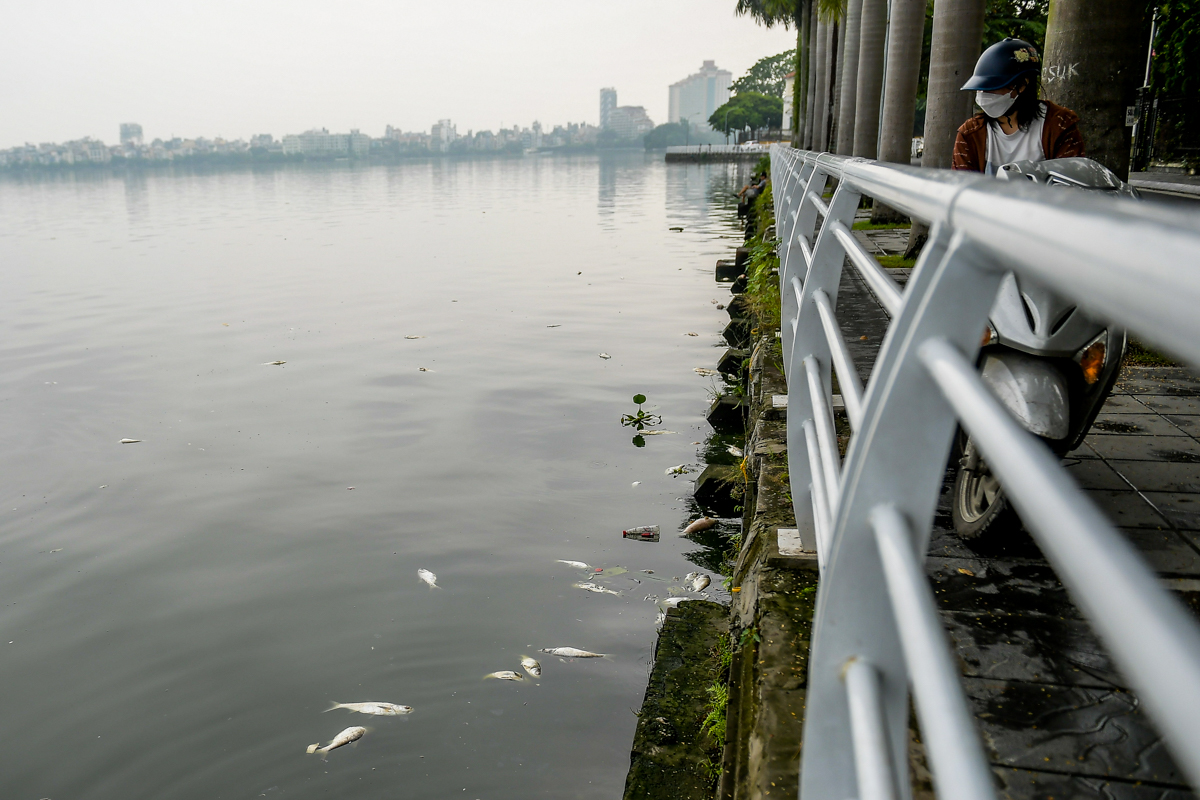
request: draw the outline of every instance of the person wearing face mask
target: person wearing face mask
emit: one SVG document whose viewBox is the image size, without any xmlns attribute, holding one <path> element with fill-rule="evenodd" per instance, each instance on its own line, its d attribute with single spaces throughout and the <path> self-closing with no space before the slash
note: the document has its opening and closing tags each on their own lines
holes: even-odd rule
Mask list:
<svg viewBox="0 0 1200 800">
<path fill-rule="evenodd" d="M 1036 161 L 1085 155 L 1084 141 L 1077 125 L 1079 116 L 1068 109 L 1038 98 L 1038 78 L 1040 74 L 1040 57 L 1033 45 L 1023 40 L 1007 38 L 989 47 L 980 57 L 972 76 L 962 87 L 962 91 L 976 91 L 976 104 L 983 110 L 958 128 L 953 155 L 953 169 L 983 172 L 993 176 L 1002 165 L 1016 161 Z"/>
</svg>

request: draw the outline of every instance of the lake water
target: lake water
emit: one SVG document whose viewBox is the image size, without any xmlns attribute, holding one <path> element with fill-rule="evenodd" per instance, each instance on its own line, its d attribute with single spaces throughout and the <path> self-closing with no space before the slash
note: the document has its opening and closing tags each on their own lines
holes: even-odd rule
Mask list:
<svg viewBox="0 0 1200 800">
<path fill-rule="evenodd" d="M 739 243 L 732 195 L 750 167 L 663 164 L 661 154 L 615 153 L 593 156 L 357 167 L 339 164 L 247 171 L 0 179 L 0 669 L 3 796 L 35 800 L 169 798 L 619 798 L 655 639 L 655 594 L 666 597 L 669 578 L 696 569 L 704 550 L 675 533 L 692 518 L 690 478 L 665 475 L 666 467 L 700 461 L 710 383 L 692 370 L 715 365 L 727 316 L 711 303 L 729 296 L 712 282 L 713 261 Z M 672 432 L 635 447 L 619 419 L 640 391 Z M 631 570 L 604 583 L 621 597 L 572 589 L 580 574 L 556 558 Z M 415 707 L 408 717 L 370 717 L 327 709 L 331 702 L 386 701 Z M 321 759 L 304 751 L 354 724 L 372 729 L 363 740 Z M 517 670 L 523 653 L 540 657 L 544 675 L 534 683 L 481 680 L 490 671 Z M 651 523 L 664 528 L 659 544 L 624 541 L 621 529 Z M 566 645 L 611 655 L 564 662 L 535 650 Z M 439 590 L 418 580 L 419 567 L 437 573 Z M 714 573 L 713 598 L 728 599 Z"/>
</svg>

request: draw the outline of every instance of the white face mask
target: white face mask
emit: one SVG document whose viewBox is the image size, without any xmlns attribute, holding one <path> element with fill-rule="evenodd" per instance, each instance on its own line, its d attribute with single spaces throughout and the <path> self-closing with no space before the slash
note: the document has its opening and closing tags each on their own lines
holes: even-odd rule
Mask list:
<svg viewBox="0 0 1200 800">
<path fill-rule="evenodd" d="M 997 118 L 1007 113 L 1016 102 L 1016 98 L 1007 93 L 999 94 L 982 91 L 977 91 L 976 102 L 986 115 L 992 118 Z"/>
</svg>

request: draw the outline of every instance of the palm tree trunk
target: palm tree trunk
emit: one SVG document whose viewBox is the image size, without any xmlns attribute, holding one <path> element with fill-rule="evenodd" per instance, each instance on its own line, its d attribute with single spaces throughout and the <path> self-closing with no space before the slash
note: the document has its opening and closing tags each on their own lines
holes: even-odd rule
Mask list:
<svg viewBox="0 0 1200 800">
<path fill-rule="evenodd" d="M 892 0 L 888 53 L 887 74 L 879 149 L 879 160 L 908 165 L 911 159 L 911 146 L 913 135 L 916 95 L 920 74 L 926 5 L 926 0 Z"/>
<path fill-rule="evenodd" d="M 1079 127 L 1084 139 L 1087 155 L 1108 167 L 1124 180 L 1128 175 L 1130 150 L 1130 129 L 1125 126 L 1125 108 L 1136 103 L 1136 91 L 1141 82 L 1142 50 L 1131 43 L 1143 41 L 1149 21 L 1146 3 L 1135 0 L 1050 0 L 1043 66 L 1043 80 L 1047 98 L 1080 114 Z"/>
<path fill-rule="evenodd" d="M 860 24 L 860 45 L 857 84 L 854 146 L 852 155 L 875 159 L 878 153 L 878 134 L 880 101 L 883 78 L 883 54 L 887 23 L 887 0 L 863 0 Z"/>
<path fill-rule="evenodd" d="M 826 127 L 825 123 L 827 112 L 828 93 L 827 89 L 828 81 L 828 42 L 829 24 L 824 21 L 819 21 L 816 30 L 816 45 L 815 52 L 816 66 L 814 80 L 815 91 L 813 101 L 814 112 L 813 116 L 812 149 L 819 150 L 824 150 L 824 138 L 823 133 Z"/>
<path fill-rule="evenodd" d="M 815 54 L 816 36 L 818 27 L 817 16 L 817 5 L 814 1 L 810 6 L 809 16 L 808 67 L 806 74 L 807 92 L 805 115 L 804 144 L 805 149 L 811 149 L 813 145 L 813 127 L 815 111 L 816 87 L 816 63 Z"/>
<path fill-rule="evenodd" d="M 802 115 L 806 98 L 806 82 L 805 77 L 806 61 L 807 25 L 808 21 L 807 6 L 813 0 L 795 0 L 793 23 L 797 34 L 795 73 L 793 84 L 792 143 L 795 148 L 801 146 L 801 133 L 803 129 Z"/>
<path fill-rule="evenodd" d="M 970 117 L 973 109 L 973 93 L 960 91 L 961 87 L 972 74 L 981 49 L 985 4 L 985 0 L 936 0 L 934 11 L 922 167 L 949 168 L 952 163 L 953 147 L 958 127 Z"/>
<path fill-rule="evenodd" d="M 842 67 L 836 152 L 843 155 L 853 154 L 855 126 L 856 102 L 861 14 L 863 0 L 849 0 L 846 11 L 845 26 L 846 30 L 844 52 L 842 59 Z"/>
<path fill-rule="evenodd" d="M 827 149 L 836 152 L 841 100 L 841 89 L 844 72 L 844 62 L 843 57 L 845 45 L 846 28 L 843 9 L 843 18 L 838 20 L 834 25 L 837 32 L 834 42 L 834 51 L 831 61 L 835 75 L 833 81 L 830 120 L 830 131 Z"/>
</svg>

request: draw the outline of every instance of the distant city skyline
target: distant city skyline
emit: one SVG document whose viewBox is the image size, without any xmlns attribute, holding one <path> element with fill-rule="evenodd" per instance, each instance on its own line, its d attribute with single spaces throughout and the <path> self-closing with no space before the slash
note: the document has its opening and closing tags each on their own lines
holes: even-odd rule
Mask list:
<svg viewBox="0 0 1200 800">
<path fill-rule="evenodd" d="M 495 130 L 538 120 L 579 120 L 598 126 L 597 91 L 615 85 L 627 106 L 641 106 L 655 122 L 668 122 L 667 87 L 704 60 L 714 60 L 737 77 L 760 58 L 794 47 L 794 32 L 764 29 L 733 13 L 733 0 L 667 0 L 653 4 L 624 0 L 575 9 L 536 0 L 518 0 L 502 5 L 467 0 L 450 15 L 444 6 L 349 1 L 336 9 L 308 0 L 265 0 L 251 4 L 213 0 L 201 6 L 120 0 L 104 5 L 68 0 L 58 4 L 19 4 L 6 11 L 6 24 L 0 28 L 0 70 L 9 77 L 0 91 L 0 148 L 92 138 L 112 142 L 119 123 L 137 119 L 146 142 L 178 136 L 236 139 L 270 131 L 277 136 L 323 127 L 341 131 L 360 129 L 378 137 L 387 125 L 428 132 L 433 120 L 452 118 L 459 129 Z"/>
</svg>

